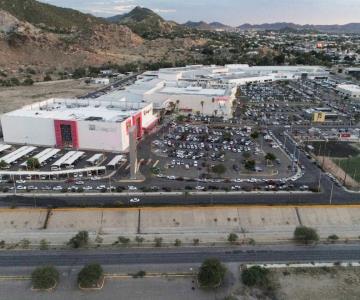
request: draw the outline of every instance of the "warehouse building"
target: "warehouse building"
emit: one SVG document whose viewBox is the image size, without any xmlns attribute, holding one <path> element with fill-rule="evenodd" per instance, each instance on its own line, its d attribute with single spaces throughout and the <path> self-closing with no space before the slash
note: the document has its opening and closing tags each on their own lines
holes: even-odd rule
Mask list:
<svg viewBox="0 0 360 300">
<path fill-rule="evenodd" d="M 153 107 L 151 103 L 108 102 L 95 99 L 51 99 L 31 105 L 26 106 L 21 109 L 3 115 L 1 120 L 5 142 L 12 144 L 27 144 L 52 147 L 102 151 L 123 152 L 127 151 L 129 147 L 129 128 L 135 125 L 137 126 L 137 137 L 140 139 L 146 131 L 150 130 L 157 123 L 157 118 L 153 113 Z"/>
</svg>

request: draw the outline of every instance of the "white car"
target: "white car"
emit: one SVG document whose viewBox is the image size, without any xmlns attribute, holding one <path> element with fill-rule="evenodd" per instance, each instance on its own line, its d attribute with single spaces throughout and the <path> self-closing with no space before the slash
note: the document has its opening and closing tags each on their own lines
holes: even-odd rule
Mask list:
<svg viewBox="0 0 360 300">
<path fill-rule="evenodd" d="M 203 190 L 206 188 L 202 186 L 196 186 L 196 188 L 194 189 L 199 190 Z"/>
<path fill-rule="evenodd" d="M 88 191 L 93 189 L 93 187 L 89 186 L 87 186 L 83 188 L 85 191 Z"/>
<path fill-rule="evenodd" d="M 133 191 L 137 190 L 137 187 L 133 186 L 128 186 L 128 190 L 133 190 Z M 134 197 L 134 199 L 135 199 L 135 198 Z"/>
<path fill-rule="evenodd" d="M 83 185 L 85 183 L 82 181 L 78 181 L 74 183 L 77 185 Z"/>
<path fill-rule="evenodd" d="M 23 184 L 27 182 L 24 180 L 17 180 L 16 183 L 21 184 Z"/>
<path fill-rule="evenodd" d="M 20 185 L 16 187 L 18 191 L 19 190 L 26 190 L 26 186 L 22 186 Z"/>
<path fill-rule="evenodd" d="M 62 187 L 60 186 L 57 186 L 53 187 L 54 192 L 55 191 L 59 191 L 62 190 Z"/>
<path fill-rule="evenodd" d="M 130 199 L 131 204 L 132 203 L 136 203 L 140 202 L 140 199 L 138 198 L 134 198 Z"/>
</svg>

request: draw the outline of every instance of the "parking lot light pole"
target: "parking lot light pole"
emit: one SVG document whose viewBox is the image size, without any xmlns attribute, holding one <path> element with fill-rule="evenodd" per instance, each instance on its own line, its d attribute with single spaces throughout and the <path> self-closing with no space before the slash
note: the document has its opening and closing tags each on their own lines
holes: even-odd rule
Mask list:
<svg viewBox="0 0 360 300">
<path fill-rule="evenodd" d="M 321 180 L 322 172 L 320 168 L 319 176 L 318 187 L 319 192 L 321 188 Z"/>
</svg>

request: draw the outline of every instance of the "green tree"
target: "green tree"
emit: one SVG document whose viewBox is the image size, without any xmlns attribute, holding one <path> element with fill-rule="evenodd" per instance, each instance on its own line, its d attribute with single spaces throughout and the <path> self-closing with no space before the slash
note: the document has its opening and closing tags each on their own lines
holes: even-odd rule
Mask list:
<svg viewBox="0 0 360 300">
<path fill-rule="evenodd" d="M 42 290 L 49 289 L 55 286 L 57 283 L 59 279 L 59 272 L 52 266 L 45 266 L 43 267 L 39 267 L 34 270 L 31 275 L 31 279 L 33 288 Z"/>
<path fill-rule="evenodd" d="M 0 163 L 0 169 L 3 169 L 7 167 L 9 165 L 3 160 L 1 160 Z"/>
<path fill-rule="evenodd" d="M 255 166 L 256 165 L 255 160 L 246 160 L 244 164 L 244 167 L 248 170 L 254 170 Z"/>
<path fill-rule="evenodd" d="M 74 237 L 73 236 L 67 244 L 73 248 L 79 248 L 84 247 L 88 245 L 89 239 L 88 232 L 86 231 L 79 231 Z"/>
<path fill-rule="evenodd" d="M 252 139 L 257 139 L 259 136 L 259 132 L 257 131 L 253 131 L 255 132 L 252 132 L 250 136 L 251 136 Z"/>
<path fill-rule="evenodd" d="M 38 159 L 34 157 L 32 157 L 27 159 L 27 168 L 31 170 L 38 169 L 40 168 L 40 164 Z"/>
<path fill-rule="evenodd" d="M 104 276 L 102 267 L 99 264 L 95 263 L 96 264 L 91 264 L 87 265 L 79 272 L 78 277 L 78 283 L 81 288 L 94 288 L 99 287 Z"/>
<path fill-rule="evenodd" d="M 174 243 L 175 246 L 177 247 L 181 246 L 182 243 L 180 239 L 176 239 Z"/>
<path fill-rule="evenodd" d="M 216 288 L 221 286 L 223 282 L 226 273 L 226 269 L 225 267 L 218 259 L 214 258 L 209 258 L 211 259 L 206 259 L 202 264 L 199 271 L 198 276 L 198 280 L 200 284 L 201 287 L 206 288 Z"/>
<path fill-rule="evenodd" d="M 228 236 L 228 240 L 230 243 L 234 243 L 238 241 L 238 235 L 235 233 L 230 233 Z"/>
<path fill-rule="evenodd" d="M 316 242 L 319 240 L 319 236 L 316 230 L 310 227 L 302 226 L 297 226 L 294 232 L 294 239 L 298 242 L 308 243 L 312 242 Z"/>
<path fill-rule="evenodd" d="M 271 161 L 272 161 L 276 160 L 276 156 L 272 153 L 268 153 L 265 155 L 265 159 Z"/>
</svg>

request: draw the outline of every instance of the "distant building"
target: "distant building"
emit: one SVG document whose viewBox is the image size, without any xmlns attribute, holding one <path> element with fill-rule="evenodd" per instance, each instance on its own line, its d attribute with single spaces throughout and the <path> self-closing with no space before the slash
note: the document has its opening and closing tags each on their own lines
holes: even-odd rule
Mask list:
<svg viewBox="0 0 360 300">
<path fill-rule="evenodd" d="M 92 78 L 91 81 L 91 83 L 96 84 L 108 85 L 110 84 L 110 80 L 107 78 Z"/>
<path fill-rule="evenodd" d="M 339 93 L 341 96 L 350 98 L 355 99 L 360 99 L 360 86 L 352 84 L 339 84 L 336 88 L 336 89 Z"/>
</svg>

